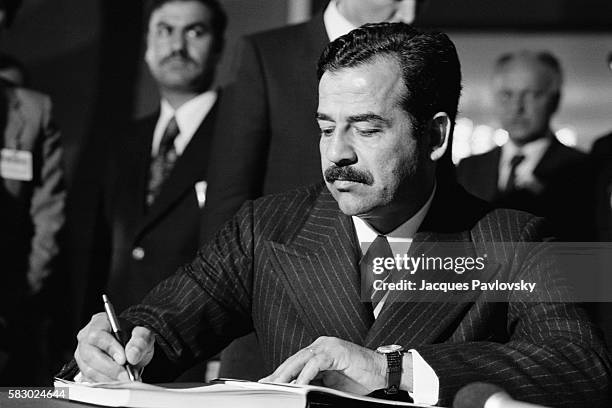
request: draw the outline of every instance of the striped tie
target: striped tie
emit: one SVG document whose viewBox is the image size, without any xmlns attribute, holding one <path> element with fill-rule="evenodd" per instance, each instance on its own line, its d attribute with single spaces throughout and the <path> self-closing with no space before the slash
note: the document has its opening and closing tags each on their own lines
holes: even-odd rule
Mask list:
<svg viewBox="0 0 612 408">
<path fill-rule="evenodd" d="M 375 259 L 380 258 L 384 259 L 393 258 L 393 253 L 385 235 L 379 235 L 372 243 L 360 261 L 360 269 L 362 280 L 366 284 L 361 286 L 369 295 L 369 296 L 374 311 L 379 303 L 384 297 L 387 291 L 374 289 L 374 283 L 377 279 L 386 282 L 390 282 L 392 278 L 392 274 L 395 270 L 395 267 L 388 269 L 381 265 L 376 265 L 381 269 L 380 273 L 375 273 L 374 268 Z"/>
<path fill-rule="evenodd" d="M 150 206 L 158 195 L 164 182 L 170 173 L 177 159 L 177 154 L 174 145 L 174 141 L 180 132 L 175 117 L 172 117 L 167 126 L 162 137 L 157 155 L 153 158 L 151 162 L 148 189 L 146 200 L 147 205 Z"/>
</svg>

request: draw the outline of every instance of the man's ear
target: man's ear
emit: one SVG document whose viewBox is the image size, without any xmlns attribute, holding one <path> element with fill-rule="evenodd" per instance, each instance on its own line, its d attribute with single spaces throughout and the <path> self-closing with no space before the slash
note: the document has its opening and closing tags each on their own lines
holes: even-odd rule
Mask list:
<svg viewBox="0 0 612 408">
<path fill-rule="evenodd" d="M 447 148 L 448 144 L 451 127 L 451 120 L 448 114 L 444 112 L 438 112 L 433 117 L 430 124 L 430 135 L 431 145 L 430 147 L 431 151 L 430 156 L 433 161 L 439 160 L 444 154 Z"/>
</svg>

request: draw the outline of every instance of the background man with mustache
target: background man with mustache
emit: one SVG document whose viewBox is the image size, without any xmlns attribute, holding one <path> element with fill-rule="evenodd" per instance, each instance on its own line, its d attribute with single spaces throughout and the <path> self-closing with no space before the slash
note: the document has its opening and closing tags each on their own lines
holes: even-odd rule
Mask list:
<svg viewBox="0 0 612 408">
<path fill-rule="evenodd" d="M 398 388 L 411 394 L 416 402 L 449 406 L 456 391 L 473 380 L 499 383 L 525 400 L 553 406 L 607 406 L 610 383 L 610 359 L 597 333 L 582 310 L 571 304 L 544 302 L 550 295 L 564 290 L 550 276 L 556 265 L 541 256 L 540 246 L 523 256 L 511 250 L 492 252 L 488 270 L 499 278 L 537 282 L 542 300 L 517 292 L 505 303 L 496 303 L 480 292 L 464 304 L 440 298 L 435 302 L 400 301 L 398 293 L 377 297 L 360 291 L 361 280 L 368 278 L 371 257 L 387 252 L 391 241 L 408 245 L 417 253 L 443 242 L 463 242 L 467 251 L 478 251 L 482 243 L 541 241 L 542 220 L 524 212 L 491 209 L 486 203 L 466 193 L 451 179 L 436 176 L 437 167 L 445 160 L 460 93 L 461 76 L 456 48 L 445 34 L 420 32 L 403 23 L 365 25 L 330 43 L 319 60 L 319 103 L 317 112 L 321 168 L 327 175 L 325 186 L 319 184 L 247 202 L 192 262 L 152 290 L 140 305 L 129 308 L 122 316 L 132 337 L 124 350 L 111 334 L 107 316 L 98 313 L 80 333 L 75 358 L 84 377 L 97 382 L 128 378 L 122 364 L 127 360 L 140 369 L 163 353 L 180 365 L 189 365 L 226 345 L 231 340 L 255 329 L 269 376 L 263 380 L 304 384 L 318 378 L 326 386 L 364 395 L 379 390 L 389 398 Z M 372 243 L 363 254 L 359 242 Z"/>
<path fill-rule="evenodd" d="M 457 172 L 461 183 L 470 193 L 502 207 L 524 210 L 537 215 L 547 217 L 555 229 L 555 236 L 566 241 L 594 240 L 593 211 L 589 206 L 592 201 L 593 176 L 588 166 L 586 154 L 562 144 L 557 140 L 552 130 L 552 119 L 559 107 L 562 93 L 563 77 L 560 63 L 557 58 L 548 52 L 521 51 L 500 56 L 495 65 L 492 81 L 495 106 L 501 127 L 509 133 L 509 139 L 507 143 L 486 153 L 466 158 L 460 162 Z"/>
<path fill-rule="evenodd" d="M 194 256 L 199 245 L 200 219 L 205 198 L 209 148 L 212 138 L 219 92 L 211 88 L 216 66 L 220 59 L 224 43 L 224 32 L 227 22 L 225 12 L 216 0 L 157 0 L 150 2 L 145 60 L 157 84 L 161 98 L 160 111 L 133 123 L 115 139 L 104 190 L 104 202 L 97 258 L 93 259 L 86 310 L 92 311 L 100 309 L 100 294 L 105 289 L 118 310 L 137 302 L 156 284 Z"/>
</svg>

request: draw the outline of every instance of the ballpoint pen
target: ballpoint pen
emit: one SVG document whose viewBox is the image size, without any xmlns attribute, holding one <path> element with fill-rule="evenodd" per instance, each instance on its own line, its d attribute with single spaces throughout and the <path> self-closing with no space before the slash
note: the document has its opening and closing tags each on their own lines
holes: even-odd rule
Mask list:
<svg viewBox="0 0 612 408">
<path fill-rule="evenodd" d="M 124 331 L 122 331 L 115 313 L 114 308 L 107 296 L 104 294 L 101 296 L 103 297 L 104 307 L 113 332 L 114 336 L 124 349 L 128 341 L 128 337 Z M 137 377 L 132 366 L 128 363 L 126 358 L 125 368 L 131 381 L 135 381 Z"/>
</svg>

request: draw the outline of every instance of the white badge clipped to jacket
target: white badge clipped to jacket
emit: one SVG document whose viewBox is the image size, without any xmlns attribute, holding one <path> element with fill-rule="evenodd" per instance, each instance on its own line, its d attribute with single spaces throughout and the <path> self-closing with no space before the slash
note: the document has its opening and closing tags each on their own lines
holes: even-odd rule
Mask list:
<svg viewBox="0 0 612 408">
<path fill-rule="evenodd" d="M 207 183 L 206 181 L 200 181 L 195 183 L 195 190 L 199 208 L 201 209 L 204 207 L 206 199 Z"/>
<path fill-rule="evenodd" d="M 5 148 L 1 150 L 0 157 L 0 178 L 22 181 L 31 181 L 33 177 L 33 166 L 32 153 L 28 151 Z"/>
</svg>

